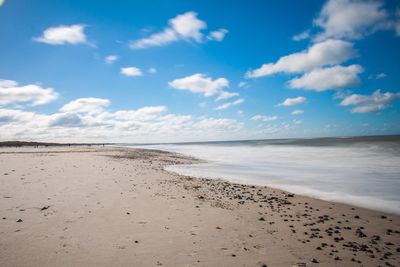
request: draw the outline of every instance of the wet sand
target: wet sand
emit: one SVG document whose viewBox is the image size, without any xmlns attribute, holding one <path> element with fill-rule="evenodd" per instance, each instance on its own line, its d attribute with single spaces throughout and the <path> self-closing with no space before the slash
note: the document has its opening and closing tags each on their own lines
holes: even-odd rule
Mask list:
<svg viewBox="0 0 400 267">
<path fill-rule="evenodd" d="M 23 148 L 0 148 L 0 266 L 299 266 L 304 263 L 308 266 L 400 266 L 400 216 L 299 196 L 275 189 L 229 183 L 225 181 L 193 178 L 164 171 L 166 165 L 196 162 L 197 160 L 166 152 L 134 149 L 74 147 Z"/>
</svg>

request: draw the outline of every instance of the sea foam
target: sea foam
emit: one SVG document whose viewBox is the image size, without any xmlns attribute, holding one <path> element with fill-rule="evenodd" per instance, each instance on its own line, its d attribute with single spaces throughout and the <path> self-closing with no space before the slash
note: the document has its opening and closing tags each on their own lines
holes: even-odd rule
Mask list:
<svg viewBox="0 0 400 267">
<path fill-rule="evenodd" d="M 345 203 L 368 208 L 400 214 L 400 141 L 383 142 L 379 139 L 359 142 L 356 140 L 341 139 L 321 140 L 317 142 L 310 142 L 310 140 L 293 140 L 279 142 L 267 141 L 247 141 L 177 144 L 165 144 L 140 146 L 144 148 L 158 149 L 193 156 L 207 161 L 207 163 L 169 166 L 165 169 L 181 174 L 200 177 L 225 179 L 233 182 L 274 187 L 295 193 L 321 199 Z"/>
</svg>

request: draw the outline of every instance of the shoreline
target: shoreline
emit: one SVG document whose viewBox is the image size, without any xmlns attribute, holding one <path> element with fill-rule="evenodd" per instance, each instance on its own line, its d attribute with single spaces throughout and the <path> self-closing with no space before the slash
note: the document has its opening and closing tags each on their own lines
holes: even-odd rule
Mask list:
<svg viewBox="0 0 400 267">
<path fill-rule="evenodd" d="M 32 260 L 42 266 L 49 266 L 62 262 L 67 266 L 77 265 L 81 266 L 108 265 L 113 258 L 121 265 L 152 266 L 156 265 L 173 266 L 187 264 L 194 266 L 228 265 L 233 266 L 289 266 L 302 262 L 310 266 L 360 266 L 360 261 L 363 266 L 395 266 L 400 264 L 400 216 L 299 195 L 264 186 L 242 185 L 221 180 L 189 177 L 165 171 L 164 166 L 195 162 L 193 158 L 170 152 L 130 148 L 47 148 L 47 153 L 30 148 L 19 149 L 18 154 L 9 149 L 0 149 L 1 183 L 0 195 L 2 199 L 1 210 L 3 219 L 0 223 L 0 259 L 4 266 L 29 266 Z M 92 240 L 93 230 L 100 230 L 100 235 Z M 28 248 L 28 244 L 36 244 L 36 248 Z M 95 223 L 94 229 L 85 228 Z M 116 205 L 101 204 L 109 201 Z M 108 218 L 110 214 L 114 215 L 111 222 Z"/>
<path fill-rule="evenodd" d="M 340 194 L 345 198 L 350 199 L 357 203 L 351 203 L 350 204 L 351 200 L 343 200 L 341 201 L 334 198 L 336 197 L 325 197 L 320 194 L 329 194 L 325 192 L 319 194 L 313 189 L 308 188 L 304 187 L 301 193 L 301 189 L 297 190 L 288 188 L 289 186 L 276 187 L 273 185 L 264 184 L 260 183 L 253 183 L 242 180 L 230 178 L 227 176 L 220 178 L 208 177 L 200 175 L 186 174 L 180 171 L 178 166 L 178 170 L 173 170 L 174 165 L 172 165 L 172 169 L 168 170 L 169 165 L 165 167 L 165 170 L 179 175 L 189 176 L 194 177 L 199 179 L 204 178 L 214 180 L 219 180 L 226 181 L 231 183 L 249 186 L 265 187 L 303 196 L 315 199 L 339 204 L 343 204 L 356 207 L 365 209 L 377 212 L 381 212 L 395 215 L 400 216 L 400 211 L 398 208 L 394 208 L 388 207 L 395 202 L 389 200 L 374 198 L 376 199 L 370 199 L 370 202 L 376 201 L 374 205 L 367 204 L 362 202 L 367 197 L 363 196 L 357 196 L 348 194 L 346 195 L 342 193 L 335 193 Z M 119 148 L 152 150 L 157 151 L 162 151 L 170 153 L 175 154 L 182 157 L 187 157 L 192 159 L 196 162 L 182 165 L 190 165 L 194 164 L 211 163 L 206 159 L 197 157 L 187 154 L 165 150 L 160 149 L 146 148 L 123 146 L 113 146 Z M 315 193 L 304 193 L 303 194 L 304 190 Z M 376 204 L 378 202 L 381 204 Z"/>
</svg>

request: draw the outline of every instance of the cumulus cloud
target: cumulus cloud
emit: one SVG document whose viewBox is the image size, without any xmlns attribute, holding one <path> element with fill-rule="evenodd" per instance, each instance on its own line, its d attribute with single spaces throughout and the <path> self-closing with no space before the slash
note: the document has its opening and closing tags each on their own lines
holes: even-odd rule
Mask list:
<svg viewBox="0 0 400 267">
<path fill-rule="evenodd" d="M 368 95 L 352 94 L 346 97 L 341 101 L 340 106 L 355 106 L 350 111 L 353 113 L 362 113 L 377 112 L 383 110 L 387 108 L 394 102 L 400 98 L 400 93 L 390 93 L 392 92 L 381 93 L 381 90 L 376 90 L 372 95 Z"/>
<path fill-rule="evenodd" d="M 148 37 L 136 40 L 130 42 L 129 46 L 133 49 L 145 49 L 143 48 L 162 46 L 175 42 L 182 41 L 192 41 L 198 43 L 204 42 L 204 40 L 217 41 L 219 42 L 223 40 L 225 36 L 229 31 L 225 29 L 221 29 L 213 31 L 206 35 L 202 32 L 207 28 L 207 24 L 203 21 L 198 18 L 196 12 L 190 11 L 176 16 L 168 21 L 168 25 L 163 31 L 159 32 L 153 34 Z"/>
<path fill-rule="evenodd" d="M 132 77 L 143 76 L 143 74 L 141 70 L 139 68 L 135 67 L 124 67 L 120 69 L 120 73 L 124 75 Z"/>
<path fill-rule="evenodd" d="M 346 67 L 342 66 L 336 66 L 312 70 L 311 72 L 306 73 L 300 77 L 293 79 L 289 81 L 289 87 L 296 89 L 302 88 L 302 89 L 318 91 L 347 88 L 358 85 L 360 83 L 360 79 L 358 75 L 364 70 L 360 65 L 351 65 Z"/>
<path fill-rule="evenodd" d="M 250 118 L 252 119 L 250 120 L 259 121 L 265 122 L 270 121 L 274 121 L 278 119 L 278 117 L 276 116 L 270 116 L 260 115 L 256 115 Z"/>
<path fill-rule="evenodd" d="M 238 99 L 234 101 L 225 103 L 215 108 L 217 110 L 222 110 L 227 109 L 233 106 L 239 105 L 245 102 L 246 101 L 242 98 L 241 98 L 239 99 Z"/>
<path fill-rule="evenodd" d="M 208 36 L 206 37 L 210 40 L 212 40 L 220 42 L 225 38 L 225 36 L 228 32 L 228 30 L 224 29 L 218 29 L 220 30 L 210 32 Z"/>
<path fill-rule="evenodd" d="M 72 113 L 58 113 L 60 114 L 55 114 L 49 117 L 49 126 L 60 127 L 80 127 L 84 126 L 84 123 L 82 119 L 78 114 Z"/>
<path fill-rule="evenodd" d="M 51 88 L 43 88 L 38 85 L 30 84 L 22 86 L 19 86 L 17 82 L 12 80 L 0 80 L 0 106 L 3 106 L 11 104 L 28 104 L 34 106 L 39 105 L 46 104 L 55 100 L 58 98 L 58 93 Z"/>
<path fill-rule="evenodd" d="M 31 122 L 36 121 L 40 121 L 40 119 L 38 120 L 38 115 L 33 112 L 23 111 L 24 110 L 4 109 L 0 108 L 0 123 L 27 123 Z"/>
<path fill-rule="evenodd" d="M 357 56 L 357 51 L 353 48 L 353 44 L 347 41 L 330 39 L 323 42 L 314 44 L 305 51 L 299 52 L 282 57 L 277 62 L 264 64 L 259 68 L 246 73 L 246 78 L 257 78 L 281 72 L 286 73 L 300 73 L 309 71 L 313 69 L 331 65 L 339 64 Z"/>
<path fill-rule="evenodd" d="M 301 96 L 294 98 L 288 98 L 286 99 L 281 103 L 276 106 L 286 106 L 286 107 L 299 105 L 304 103 L 306 102 L 306 98 Z"/>
<path fill-rule="evenodd" d="M 302 110 L 295 110 L 290 114 L 295 115 L 300 115 L 304 113 L 304 111 Z"/>
<path fill-rule="evenodd" d="M 146 38 L 141 39 L 133 41 L 131 41 L 129 46 L 133 49 L 140 49 L 155 46 L 161 46 L 166 45 L 170 43 L 179 41 L 181 40 L 198 42 L 202 42 L 204 38 L 202 31 L 207 28 L 207 24 L 203 21 L 197 18 L 197 12 L 190 11 L 176 16 L 168 21 L 168 26 L 161 32 L 155 33 Z"/>
<path fill-rule="evenodd" d="M 206 76 L 205 74 L 198 73 L 190 76 L 184 77 L 185 78 L 176 79 L 168 83 L 172 88 L 179 90 L 185 90 L 189 91 L 193 93 L 198 93 L 202 94 L 207 97 L 217 94 L 221 93 L 223 88 L 229 87 L 229 81 L 224 78 L 219 78 L 214 80 L 211 78 Z"/>
<path fill-rule="evenodd" d="M 106 63 L 110 64 L 119 59 L 120 58 L 116 55 L 108 55 L 110 56 L 106 56 L 104 60 L 105 60 Z"/>
<path fill-rule="evenodd" d="M 87 43 L 87 39 L 85 33 L 84 34 L 85 25 L 79 24 L 73 25 L 62 25 L 46 29 L 40 37 L 34 38 L 35 41 L 44 43 L 52 45 L 77 44 L 83 44 Z"/>
<path fill-rule="evenodd" d="M 389 27 L 387 11 L 383 8 L 384 2 L 382 1 L 368 0 L 329 0 L 323 7 L 318 17 L 314 20 L 314 24 L 324 30 L 316 36 L 314 40 L 319 41 L 331 38 L 348 39 L 360 39 L 381 29 L 387 28 Z"/>
<path fill-rule="evenodd" d="M 80 98 L 72 101 L 66 104 L 62 107 L 60 109 L 61 112 L 78 113 L 98 113 L 104 110 L 105 107 L 109 106 L 111 102 L 107 99 L 98 98 L 94 98 L 90 97 L 91 98 Z"/>
<path fill-rule="evenodd" d="M 233 119 L 205 117 L 194 117 L 187 115 L 168 114 L 166 106 L 147 106 L 135 109 L 108 111 L 107 106 L 111 102 L 107 99 L 88 98 L 84 99 L 77 99 L 67 104 L 54 114 L 41 114 L 21 110 L 0 108 L 0 129 L 2 140 L 12 139 L 67 142 L 142 142 L 211 140 L 231 138 L 243 127 L 243 123 Z"/>
</svg>

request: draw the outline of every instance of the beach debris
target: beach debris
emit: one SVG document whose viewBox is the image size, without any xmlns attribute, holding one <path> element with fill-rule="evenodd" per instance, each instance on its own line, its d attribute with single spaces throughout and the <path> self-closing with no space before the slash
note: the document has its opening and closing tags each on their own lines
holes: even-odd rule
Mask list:
<svg viewBox="0 0 400 267">
<path fill-rule="evenodd" d="M 45 206 L 43 207 L 39 210 L 43 211 L 48 209 L 49 208 L 51 207 L 49 206 Z"/>
<path fill-rule="evenodd" d="M 24 221 L 21 219 L 19 219 L 15 222 L 19 222 L 17 223 L 22 222 Z"/>
</svg>

